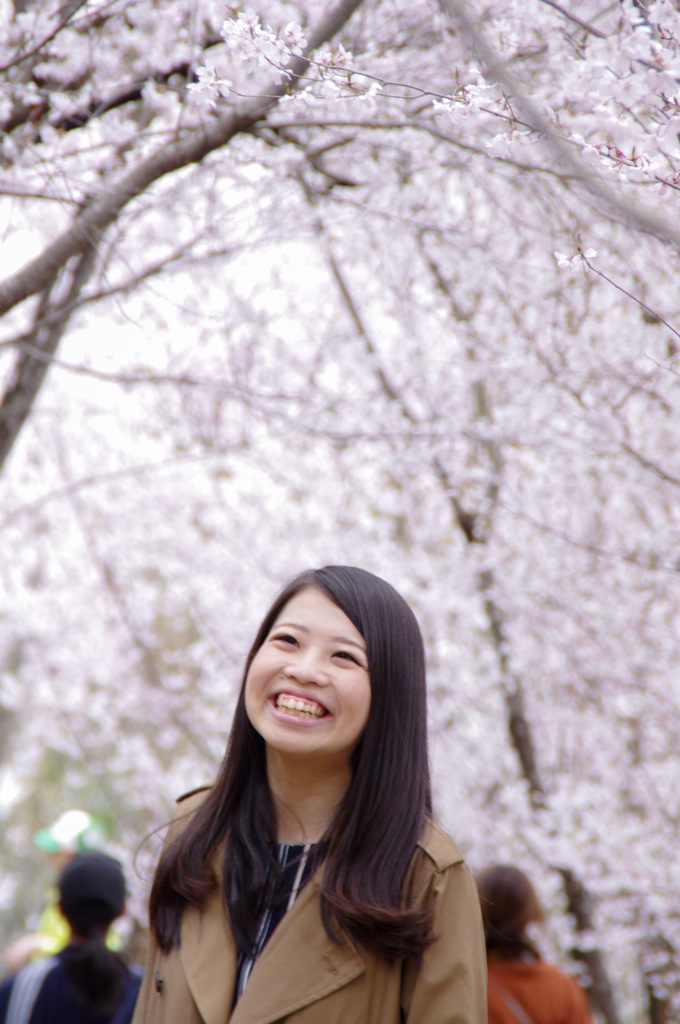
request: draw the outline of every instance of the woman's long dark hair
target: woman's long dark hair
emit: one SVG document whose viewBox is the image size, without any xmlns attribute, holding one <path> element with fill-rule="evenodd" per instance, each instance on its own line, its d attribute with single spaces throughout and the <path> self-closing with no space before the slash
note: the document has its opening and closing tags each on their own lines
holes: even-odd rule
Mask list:
<svg viewBox="0 0 680 1024">
<path fill-rule="evenodd" d="M 371 704 L 366 728 L 352 756 L 352 779 L 324 839 L 326 852 L 321 892 L 321 909 L 325 928 L 332 940 L 344 933 L 390 957 L 419 956 L 431 941 L 432 911 L 410 905 L 404 888 L 406 872 L 421 831 L 432 811 L 427 736 L 425 657 L 421 633 L 413 612 L 392 586 L 366 570 L 347 566 L 329 566 L 299 574 L 283 589 L 264 618 L 248 656 L 227 750 L 216 783 L 179 836 L 168 844 L 160 860 L 152 888 L 150 904 L 151 927 L 164 952 L 178 944 L 182 913 L 189 904 L 201 906 L 217 883 L 210 863 L 220 843 L 225 842 L 222 866 L 225 909 L 239 950 L 250 951 L 254 944 L 258 905 L 266 885 L 276 839 L 275 810 L 267 779 L 264 741 L 249 721 L 245 710 L 244 685 L 250 664 L 286 603 L 305 588 L 317 588 L 342 610 L 365 640 L 371 687 Z"/>
<path fill-rule="evenodd" d="M 108 949 L 106 942 L 106 935 L 110 925 L 117 915 L 112 913 L 109 906 L 97 900 L 90 900 L 81 902 L 76 910 L 65 912 L 66 919 L 78 941 L 68 946 L 63 952 L 63 964 L 77 999 L 88 1018 L 108 1020 L 117 1012 L 124 995 L 124 980 L 128 969 L 120 955 Z"/>
<path fill-rule="evenodd" d="M 526 874 L 515 866 L 499 864 L 483 869 L 476 878 L 484 924 L 487 953 L 490 957 L 500 959 L 540 959 L 540 954 L 527 933 L 528 924 L 543 921 L 543 912 L 534 888 Z"/>
</svg>

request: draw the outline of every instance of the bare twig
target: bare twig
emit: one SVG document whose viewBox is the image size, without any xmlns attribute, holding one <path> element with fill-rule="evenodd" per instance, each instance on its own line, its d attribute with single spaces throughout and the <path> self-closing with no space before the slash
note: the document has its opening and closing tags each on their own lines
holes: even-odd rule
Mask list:
<svg viewBox="0 0 680 1024">
<path fill-rule="evenodd" d="M 539 1 L 556 10 L 568 20 L 579 26 L 587 32 L 599 38 L 607 38 L 606 34 L 568 10 L 554 0 L 541 0 Z"/>
</svg>

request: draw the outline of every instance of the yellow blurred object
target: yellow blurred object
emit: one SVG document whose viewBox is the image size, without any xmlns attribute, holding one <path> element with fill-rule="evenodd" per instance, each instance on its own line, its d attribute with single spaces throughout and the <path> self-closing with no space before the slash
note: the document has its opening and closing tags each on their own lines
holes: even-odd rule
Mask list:
<svg viewBox="0 0 680 1024">
<path fill-rule="evenodd" d="M 32 960 L 42 956 L 50 956 L 55 954 L 67 945 L 70 937 L 70 929 L 58 906 L 58 894 L 55 887 L 51 887 L 47 895 L 47 902 L 39 918 L 36 935 L 40 942 L 39 948 L 34 952 Z"/>
<path fill-rule="evenodd" d="M 53 886 L 48 891 L 46 905 L 40 916 L 35 936 L 39 941 L 39 946 L 33 951 L 32 959 L 56 954 L 68 944 L 71 935 L 69 926 L 60 909 L 58 901 L 59 897 L 57 888 Z M 123 943 L 121 937 L 113 926 L 109 931 L 106 942 L 109 949 L 118 952 L 122 949 Z"/>
</svg>

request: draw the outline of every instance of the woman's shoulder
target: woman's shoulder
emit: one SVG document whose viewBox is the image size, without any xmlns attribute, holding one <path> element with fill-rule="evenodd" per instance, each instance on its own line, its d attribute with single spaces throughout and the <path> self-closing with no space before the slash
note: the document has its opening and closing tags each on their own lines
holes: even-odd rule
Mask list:
<svg viewBox="0 0 680 1024">
<path fill-rule="evenodd" d="M 430 821 L 424 827 L 419 838 L 406 875 L 407 882 L 416 898 L 427 898 L 435 892 L 458 903 L 462 900 L 478 909 L 478 896 L 474 881 L 460 849 L 447 832 L 437 823 Z"/>
<path fill-rule="evenodd" d="M 442 826 L 435 822 L 430 820 L 425 825 L 418 840 L 418 849 L 423 851 L 436 870 L 442 871 L 455 865 L 464 863 L 464 855 L 451 837 Z"/>
<path fill-rule="evenodd" d="M 549 962 L 539 960 L 537 963 L 542 976 L 546 981 L 556 987 L 560 987 L 571 991 L 582 992 L 582 987 L 577 977 Z"/>
<path fill-rule="evenodd" d="M 212 788 L 209 784 L 191 789 L 175 799 L 175 807 L 167 825 L 169 829 L 167 833 L 167 839 L 174 840 L 183 832 L 191 817 L 202 805 Z"/>
<path fill-rule="evenodd" d="M 509 960 L 490 958 L 488 964 L 489 979 L 504 984 L 526 986 L 535 992 L 543 991 L 547 996 L 551 994 L 555 997 L 582 994 L 582 989 L 575 977 L 553 964 L 542 959 L 538 959 L 527 962 L 515 959 Z"/>
</svg>

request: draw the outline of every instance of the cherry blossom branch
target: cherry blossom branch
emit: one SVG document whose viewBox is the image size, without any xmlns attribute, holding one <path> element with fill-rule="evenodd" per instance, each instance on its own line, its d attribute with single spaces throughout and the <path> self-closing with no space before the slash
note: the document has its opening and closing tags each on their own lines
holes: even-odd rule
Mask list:
<svg viewBox="0 0 680 1024">
<path fill-rule="evenodd" d="M 54 305 L 52 293 L 72 261 L 76 267 L 65 299 L 59 298 L 55 306 L 66 305 L 77 297 L 95 265 L 97 250 L 104 233 L 130 202 L 161 178 L 192 163 L 200 162 L 211 152 L 225 145 L 238 134 L 252 129 L 284 92 L 283 85 L 274 90 L 273 97 L 216 119 L 161 148 L 116 182 L 105 182 L 74 219 L 72 225 L 34 260 L 0 284 L 0 316 L 30 296 L 44 291 L 38 319 L 48 315 Z M 4 465 L 42 387 L 49 363 L 25 352 L 19 354 L 0 405 L 0 469 Z M 316 48 L 333 36 L 361 5 L 364 0 L 341 0 L 326 15 L 310 40 L 309 47 Z M 68 320 L 60 318 L 44 330 L 38 349 L 43 354 L 54 356 Z M 294 73 L 300 73 L 307 59 L 302 53 L 293 63 Z"/>
<path fill-rule="evenodd" d="M 487 41 L 477 22 L 471 17 L 467 5 L 458 0 L 439 0 L 440 6 L 462 30 L 468 37 L 485 65 L 485 76 L 502 84 L 507 94 L 512 96 L 522 112 L 523 121 L 541 134 L 563 164 L 593 195 L 599 199 L 627 225 L 638 230 L 644 231 L 663 241 L 669 242 L 680 250 L 680 231 L 670 225 L 669 221 L 632 204 L 622 202 L 605 180 L 575 160 L 573 149 L 551 125 L 520 83 L 516 81 L 507 69 L 506 63 L 494 50 Z"/>
<path fill-rule="evenodd" d="M 580 18 L 565 8 L 554 0 L 541 0 L 539 1 L 556 10 L 568 20 L 572 22 L 594 36 L 602 39 L 607 38 L 606 34 Z"/>
<path fill-rule="evenodd" d="M 505 616 L 494 595 L 495 583 L 493 572 L 483 568 L 478 574 L 478 585 L 496 656 L 506 704 L 508 729 L 528 786 L 532 805 L 536 810 L 545 806 L 546 793 L 539 773 L 533 739 L 525 709 L 524 689 L 521 681 L 511 668 Z M 379 360 L 369 332 L 361 317 L 345 277 L 329 249 L 332 271 L 356 331 L 362 339 L 373 364 L 380 386 L 390 401 L 396 403 L 408 421 L 414 424 L 418 422 L 401 392 L 393 383 Z M 486 539 L 478 535 L 476 517 L 464 510 L 457 491 L 441 459 L 436 455 L 431 459 L 432 468 L 450 504 L 456 524 L 461 529 L 469 544 L 484 543 Z M 489 453 L 493 467 L 490 498 L 493 505 L 497 501 L 498 492 L 495 474 L 499 471 L 501 456 L 496 444 L 492 443 Z M 487 396 L 476 391 L 478 416 L 485 418 L 490 416 Z M 441 276 L 438 283 L 444 287 Z"/>
<path fill-rule="evenodd" d="M 565 532 L 532 515 L 523 508 L 513 506 L 505 502 L 505 512 L 529 524 L 543 535 L 553 538 L 575 550 L 589 554 L 600 560 L 612 561 L 641 569 L 647 572 L 656 572 L 675 575 L 680 574 L 680 560 L 676 563 L 660 561 L 656 552 L 652 552 L 648 558 L 644 559 L 638 554 L 606 548 L 588 541 L 577 539 Z"/>
<path fill-rule="evenodd" d="M 622 449 L 636 461 L 640 465 L 663 481 L 676 487 L 680 487 L 680 478 L 670 473 L 661 466 L 646 457 L 627 442 L 622 441 Z"/>
<path fill-rule="evenodd" d="M 55 27 L 52 31 L 48 33 L 28 50 L 21 54 L 11 61 L 3 65 L 0 65 L 0 73 L 3 73 L 10 69 L 39 54 L 42 49 L 55 39 L 57 35 L 73 22 L 78 11 L 88 3 L 88 0 L 76 0 L 75 4 L 71 5 L 67 5 L 67 14 Z"/>
<path fill-rule="evenodd" d="M 98 574 L 137 655 L 140 674 L 145 677 L 153 688 L 161 690 L 166 689 L 162 664 L 155 649 L 144 636 L 144 632 L 137 621 L 125 588 L 118 580 L 116 571 L 112 563 L 102 554 L 99 533 L 92 525 L 81 500 L 81 490 L 67 486 L 64 493 L 70 504 L 84 540 L 85 546 L 93 567 Z M 178 714 L 172 706 L 167 706 L 167 714 L 171 721 L 199 752 L 205 750 L 205 740 L 191 725 L 185 717 Z M 62 445 L 56 444 L 60 468 L 64 479 L 69 479 L 66 456 Z"/>
<path fill-rule="evenodd" d="M 131 103 L 138 102 L 142 97 L 144 87 L 149 81 L 162 86 L 176 76 L 188 80 L 193 70 L 193 65 L 184 62 L 164 71 L 155 71 L 146 76 L 143 81 L 131 82 L 124 86 L 107 98 L 93 98 L 87 107 L 78 109 L 66 114 L 60 115 L 58 119 L 50 122 L 54 128 L 67 131 L 80 128 L 96 117 Z M 201 44 L 201 49 L 205 51 L 223 42 L 221 37 L 209 36 Z"/>
<path fill-rule="evenodd" d="M 128 278 L 116 284 L 72 298 L 57 309 L 51 309 L 43 314 L 40 320 L 32 324 L 29 330 L 0 341 L 0 349 L 22 348 L 36 358 L 62 366 L 66 365 L 40 349 L 36 342 L 37 333 L 42 329 L 61 323 L 75 313 L 98 302 L 126 294 L 141 284 L 170 271 L 177 267 L 200 266 L 218 257 L 231 257 L 241 250 L 243 246 L 219 246 L 197 255 L 192 250 L 193 241 L 189 241 L 157 261 L 148 265 Z M 95 372 L 73 366 L 73 372 Z"/>
<path fill-rule="evenodd" d="M 261 25 L 257 16 L 239 14 L 237 19 L 223 23 L 222 34 L 233 47 L 240 48 L 242 58 L 272 69 L 284 80 L 293 84 L 300 96 L 311 95 L 313 87 L 320 85 L 322 94 L 330 88 L 335 103 L 349 100 L 375 102 L 377 98 L 407 100 L 414 97 L 433 100 L 434 107 L 454 113 L 459 109 L 471 109 L 506 122 L 512 129 L 508 136 L 498 136 L 487 145 L 495 144 L 494 158 L 503 156 L 498 147 L 507 148 L 511 139 L 522 139 L 517 128 L 523 128 L 528 136 L 555 141 L 571 159 L 570 176 L 587 184 L 598 183 L 599 188 L 589 189 L 601 198 L 614 199 L 629 215 L 630 209 L 616 198 L 606 180 L 587 167 L 593 162 L 601 168 L 627 168 L 643 174 L 650 183 L 655 182 L 663 189 L 680 189 L 680 176 L 675 172 L 668 177 L 656 172 L 642 154 L 627 155 L 612 144 L 591 145 L 578 133 L 565 137 L 533 105 L 521 88 L 512 83 L 506 70 L 504 79 L 496 73 L 499 59 L 489 51 L 486 77 L 504 85 L 505 93 L 492 107 L 479 100 L 479 86 L 459 84 L 452 94 L 447 95 L 410 83 L 385 79 L 355 67 L 352 56 L 341 47 L 336 54 L 324 53 L 319 59 L 307 58 L 307 68 L 315 69 L 316 77 L 298 73 L 289 62 L 297 47 Z M 212 106 L 224 101 L 228 95 L 249 96 L 218 75 L 215 69 L 203 66 L 197 69 L 198 82 L 188 87 Z M 521 117 L 509 102 L 511 94 L 530 111 Z M 572 158 L 577 151 L 584 158 L 580 163 Z M 662 94 L 663 105 L 675 104 Z M 371 83 L 367 89 L 362 82 Z"/>
<path fill-rule="evenodd" d="M 96 245 L 104 232 L 115 220 L 124 208 L 154 183 L 169 174 L 193 163 L 199 163 L 210 153 L 228 144 L 236 135 L 248 131 L 263 118 L 272 106 L 286 92 L 286 85 L 282 84 L 273 89 L 269 97 L 223 115 L 188 133 L 173 143 L 165 144 L 120 179 L 105 182 L 85 205 L 70 227 L 29 264 L 0 284 L 0 316 L 28 297 L 41 291 L 69 259 L 91 245 Z M 310 39 L 308 50 L 317 48 L 332 37 L 362 4 L 363 0 L 341 0 L 328 13 Z M 301 55 L 292 65 L 293 74 L 300 74 L 307 61 Z"/>
<path fill-rule="evenodd" d="M 680 338 L 680 332 L 676 329 L 663 317 L 655 310 L 650 307 L 639 298 L 631 293 L 626 288 L 619 284 L 599 269 L 592 264 L 592 257 L 588 255 L 591 250 L 581 252 L 580 246 L 578 251 L 582 258 L 584 264 L 597 275 L 633 301 L 643 309 L 657 321 L 663 324 L 677 337 Z"/>
<path fill-rule="evenodd" d="M 50 318 L 49 314 L 71 304 L 81 292 L 93 270 L 95 262 L 95 251 L 91 248 L 87 248 L 72 259 L 54 277 L 44 291 L 35 321 L 41 325 L 36 331 L 36 347 L 42 358 L 38 359 L 27 353 L 19 353 L 0 403 L 0 468 L 1 470 L 16 440 L 33 407 L 36 398 L 43 384 L 52 357 L 58 348 L 66 326 L 67 318 L 58 316 Z"/>
</svg>

